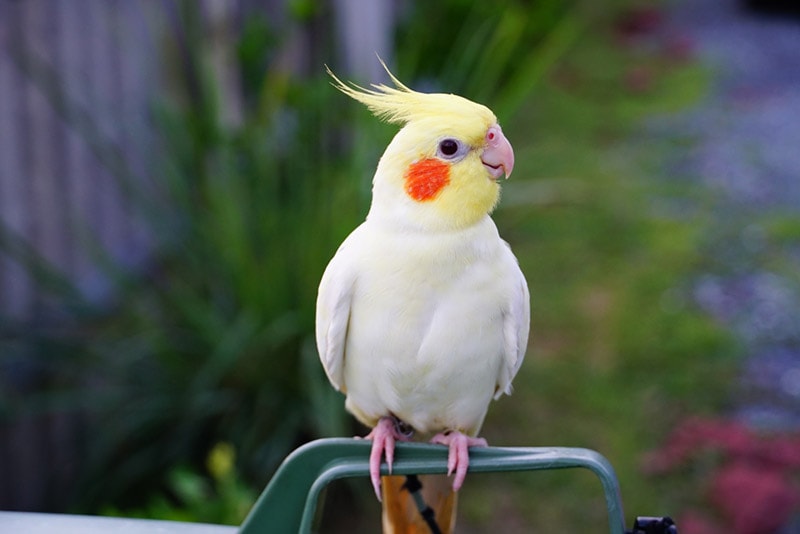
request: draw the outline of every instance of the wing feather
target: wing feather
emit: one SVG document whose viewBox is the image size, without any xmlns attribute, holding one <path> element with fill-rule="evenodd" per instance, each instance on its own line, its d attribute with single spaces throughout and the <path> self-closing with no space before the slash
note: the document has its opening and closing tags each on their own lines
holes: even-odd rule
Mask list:
<svg viewBox="0 0 800 534">
<path fill-rule="evenodd" d="M 524 358 L 527 346 L 530 324 L 530 299 L 528 287 L 523 274 L 514 260 L 517 281 L 509 302 L 509 308 L 503 312 L 504 361 L 499 373 L 496 392 L 494 398 L 498 399 L 502 394 L 512 394 L 512 381 L 519 370 Z"/>
<path fill-rule="evenodd" d="M 352 301 L 354 276 L 344 260 L 341 247 L 326 269 L 319 286 L 316 309 L 316 339 L 319 356 L 328 378 L 336 390 L 345 391 L 344 374 L 345 349 Z"/>
</svg>

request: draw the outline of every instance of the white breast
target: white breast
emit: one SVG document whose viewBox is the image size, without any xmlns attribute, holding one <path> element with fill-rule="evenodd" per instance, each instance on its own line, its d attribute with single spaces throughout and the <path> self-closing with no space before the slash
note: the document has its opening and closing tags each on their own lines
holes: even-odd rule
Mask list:
<svg viewBox="0 0 800 534">
<path fill-rule="evenodd" d="M 519 289 L 520 271 L 510 249 L 499 237 L 493 222 L 488 218 L 466 231 L 432 235 L 391 232 L 367 221 L 347 239 L 338 253 L 347 256 L 346 262 L 354 274 L 343 360 L 343 386 L 347 393 L 347 408 L 366 424 L 374 425 L 378 418 L 392 413 L 422 433 L 454 429 L 473 434 L 477 433 L 498 383 L 504 361 L 504 316 Z"/>
</svg>

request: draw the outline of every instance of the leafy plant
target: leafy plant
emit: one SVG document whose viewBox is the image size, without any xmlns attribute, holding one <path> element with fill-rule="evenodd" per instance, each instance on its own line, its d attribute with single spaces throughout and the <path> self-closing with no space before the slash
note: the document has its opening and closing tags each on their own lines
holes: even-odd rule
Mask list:
<svg viewBox="0 0 800 534">
<path fill-rule="evenodd" d="M 223 442 L 215 445 L 208 454 L 205 465 L 210 477 L 197 472 L 187 465 L 179 465 L 171 469 L 167 475 L 165 489 L 160 492 L 148 495 L 148 502 L 141 509 L 122 509 L 112 506 L 103 509 L 104 515 L 146 518 L 158 518 L 168 520 L 237 525 L 241 524 L 257 496 L 253 488 L 240 477 L 235 468 L 236 453 L 233 445 Z"/>
<path fill-rule="evenodd" d="M 370 145 L 344 131 L 340 124 L 360 121 L 339 106 L 322 70 L 311 79 L 294 79 L 270 63 L 273 41 L 263 25 L 248 26 L 238 51 L 246 89 L 241 123 L 226 122 L 223 111 L 229 103 L 209 64 L 211 42 L 205 38 L 190 3 L 185 3 L 163 45 L 179 75 L 154 111 L 161 143 L 149 182 L 136 181 L 121 167 L 116 177 L 126 188 L 152 239 L 152 262 L 144 273 L 110 260 L 98 246 L 94 256 L 114 285 L 112 305 L 95 306 L 87 302 L 24 243 L 5 235 L 6 248 L 59 291 L 52 294 L 72 328 L 9 329 L 4 336 L 49 367 L 49 388 L 3 404 L 19 414 L 72 407 L 84 411 L 90 431 L 77 509 L 91 510 L 107 502 L 124 503 L 163 483 L 175 465 L 193 466 L 199 473 L 209 442 L 230 441 L 237 445 L 239 467 L 250 482 L 261 487 L 279 461 L 295 446 L 316 435 L 343 435 L 348 424 L 339 397 L 328 385 L 317 359 L 312 333 L 316 287 L 325 264 L 345 235 L 363 218 L 368 189 Z M 114 161 L 119 148 L 110 140 L 100 138 L 86 120 L 75 127 L 91 139 L 95 151 Z M 61 108 L 71 106 L 51 76 L 38 77 Z M 72 297 L 77 306 L 64 306 Z"/>
<path fill-rule="evenodd" d="M 203 443 L 225 439 L 237 444 L 243 468 L 259 485 L 292 447 L 317 434 L 342 434 L 345 426 L 341 406 L 319 369 L 313 344 L 313 309 L 317 284 L 326 260 L 363 211 L 363 177 L 359 150 L 343 151 L 336 124 L 345 119 L 324 80 L 314 79 L 296 83 L 272 71 L 255 81 L 242 124 L 231 127 L 222 124 L 220 109 L 225 95 L 219 94 L 204 65 L 204 44 L 199 38 L 186 46 L 192 51 L 187 68 L 194 71 L 197 83 L 183 106 L 161 106 L 159 116 L 164 144 L 159 189 L 154 197 L 159 207 L 149 207 L 158 262 L 145 278 L 128 277 L 121 287 L 120 306 L 98 330 L 92 348 L 107 377 L 92 395 L 102 400 L 101 422 L 104 432 L 93 444 L 91 481 L 114 464 L 118 492 L 128 491 L 140 477 L 157 474 L 201 450 Z M 108 496 L 110 482 L 96 488 Z"/>
<path fill-rule="evenodd" d="M 544 75 L 577 39 L 587 19 L 585 2 L 550 0 L 531 2 L 516 0 L 504 0 L 493 3 L 448 0 L 441 2 L 418 2 L 413 4 L 398 32 L 397 60 L 401 71 L 412 73 L 434 89 L 461 94 L 477 101 L 487 102 L 502 120 L 516 111 Z M 428 25 L 419 22 L 424 20 L 441 21 L 433 33 Z"/>
</svg>

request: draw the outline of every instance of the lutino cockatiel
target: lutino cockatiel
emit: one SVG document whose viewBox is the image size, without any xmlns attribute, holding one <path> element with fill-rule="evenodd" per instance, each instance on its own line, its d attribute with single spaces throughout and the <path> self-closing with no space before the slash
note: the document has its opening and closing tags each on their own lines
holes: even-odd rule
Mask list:
<svg viewBox="0 0 800 534">
<path fill-rule="evenodd" d="M 477 437 L 491 400 L 511 391 L 511 383 L 524 358 L 529 332 L 529 294 L 525 279 L 508 244 L 502 240 L 490 216 L 500 196 L 499 178 L 512 174 L 514 153 L 491 109 L 456 95 L 419 93 L 408 88 L 389 72 L 395 87 L 372 85 L 372 90 L 344 83 L 329 70 L 336 88 L 365 105 L 379 118 L 402 126 L 381 157 L 373 179 L 372 202 L 366 220 L 345 239 L 326 268 L 319 287 L 316 312 L 316 340 L 322 364 L 332 385 L 346 395 L 346 409 L 371 430 L 370 476 L 376 493 L 381 500 L 380 464 L 384 456 L 391 472 L 395 441 L 409 441 L 411 434 L 449 447 L 448 475 L 454 474 L 451 494 L 461 488 L 469 464 L 469 446 L 486 446 L 486 441 Z M 386 515 L 388 481 L 384 480 L 384 529 L 391 531 Z"/>
</svg>

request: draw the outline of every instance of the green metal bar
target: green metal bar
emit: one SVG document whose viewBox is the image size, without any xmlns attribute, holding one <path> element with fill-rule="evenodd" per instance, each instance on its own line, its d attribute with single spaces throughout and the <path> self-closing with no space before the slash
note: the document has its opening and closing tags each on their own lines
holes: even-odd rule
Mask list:
<svg viewBox="0 0 800 534">
<path fill-rule="evenodd" d="M 287 457 L 261 495 L 240 528 L 240 534 L 310 533 L 320 491 L 333 480 L 350 477 L 368 476 L 371 442 L 363 440 L 336 438 L 315 441 L 300 447 Z M 624 517 L 618 482 L 612 466 L 602 455 L 589 449 L 556 447 L 513 448 L 489 447 L 470 449 L 469 473 L 560 469 L 581 467 L 591 470 L 601 481 L 607 506 L 610 534 L 625 534 Z M 439 445 L 415 443 L 397 443 L 392 475 L 418 474 L 442 474 L 447 472 L 447 449 Z M 388 474 L 385 462 L 382 466 L 382 474 Z"/>
</svg>

